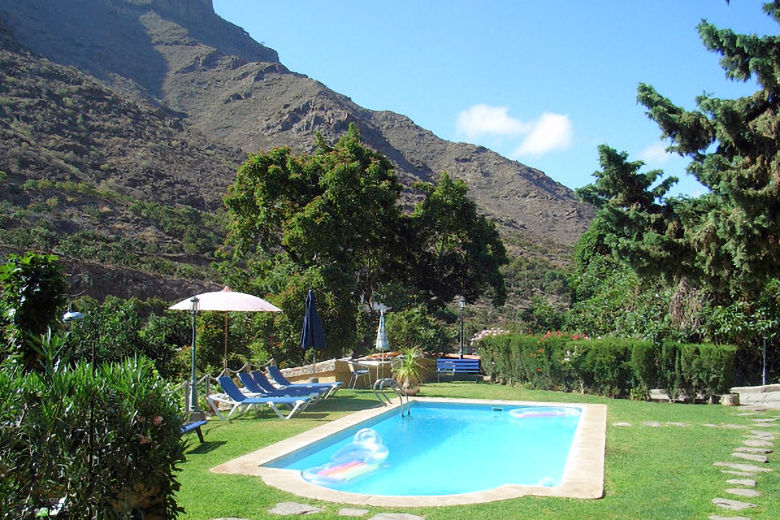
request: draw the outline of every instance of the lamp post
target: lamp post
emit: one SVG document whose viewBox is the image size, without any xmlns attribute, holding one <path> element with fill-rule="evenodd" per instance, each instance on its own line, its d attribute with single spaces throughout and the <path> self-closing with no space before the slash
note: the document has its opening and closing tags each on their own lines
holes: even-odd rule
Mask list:
<svg viewBox="0 0 780 520">
<path fill-rule="evenodd" d="M 69 302 L 67 310 L 62 317 L 63 321 L 67 323 L 73 321 L 83 319 L 84 317 L 83 313 L 76 311 L 71 311 L 71 305 Z"/>
<path fill-rule="evenodd" d="M 466 301 L 464 296 L 460 296 L 458 301 L 460 317 L 460 335 L 459 333 L 460 341 L 460 354 L 459 356 L 462 360 L 464 351 L 464 310 Z"/>
<path fill-rule="evenodd" d="M 191 312 L 192 318 L 192 337 L 191 360 L 191 372 L 190 395 L 189 410 L 191 420 L 197 420 L 192 418 L 193 415 L 199 416 L 201 413 L 198 404 L 196 370 L 196 321 L 199 299 L 195 296 L 190 299 L 192 306 Z"/>
<path fill-rule="evenodd" d="M 88 439 L 88 464 L 89 486 L 87 490 L 90 495 L 95 485 L 94 478 L 93 464 L 94 458 L 94 439 L 95 435 L 94 418 L 94 393 L 91 393 L 89 400 L 89 416 Z M 80 320 L 84 318 L 84 314 L 78 311 L 73 311 L 69 302 L 67 310 L 62 317 L 63 322 L 67 324 Z M 93 379 L 96 372 L 95 361 L 96 363 L 95 341 L 93 339 L 91 347 L 91 372 Z M 88 508 L 91 517 L 92 515 L 92 504 Z"/>
<path fill-rule="evenodd" d="M 85 317 L 84 314 L 78 311 L 72 311 L 71 305 L 69 302 L 68 306 L 67 311 L 63 314 L 62 319 L 64 323 L 68 324 L 76 321 L 81 320 Z M 94 377 L 95 371 L 95 342 L 93 339 L 91 347 L 91 369 Z"/>
</svg>

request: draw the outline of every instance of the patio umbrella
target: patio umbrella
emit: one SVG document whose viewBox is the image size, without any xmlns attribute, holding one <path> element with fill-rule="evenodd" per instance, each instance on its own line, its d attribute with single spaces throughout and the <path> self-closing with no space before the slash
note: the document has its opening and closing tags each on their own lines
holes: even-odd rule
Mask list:
<svg viewBox="0 0 780 520">
<path fill-rule="evenodd" d="M 380 352 L 386 352 L 389 348 L 389 344 L 387 338 L 385 326 L 385 321 L 384 308 L 380 312 L 380 317 L 376 340 L 375 345 L 376 350 Z"/>
<path fill-rule="evenodd" d="M 312 347 L 315 351 L 315 365 L 316 363 L 316 350 L 325 350 L 326 344 L 325 337 L 321 321 L 316 308 L 316 298 L 313 290 L 310 289 L 305 300 L 305 306 L 304 319 L 301 333 L 300 342 L 301 348 L 304 352 Z"/>
<path fill-rule="evenodd" d="M 203 293 L 183 300 L 169 307 L 172 310 L 183 310 L 192 312 L 192 346 L 191 369 L 191 388 L 190 411 L 195 412 L 199 411 L 197 407 L 196 376 L 196 317 L 198 311 L 243 312 L 278 312 L 282 310 L 262 299 L 249 294 L 231 291 L 227 286 L 221 291 Z M 225 314 L 225 353 L 224 362 L 226 368 L 227 350 L 227 314 Z"/>
</svg>

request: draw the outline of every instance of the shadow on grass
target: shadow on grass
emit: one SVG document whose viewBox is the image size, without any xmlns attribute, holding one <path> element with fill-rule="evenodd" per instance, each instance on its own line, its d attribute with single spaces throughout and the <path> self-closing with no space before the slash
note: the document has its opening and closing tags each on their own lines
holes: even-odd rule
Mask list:
<svg viewBox="0 0 780 520">
<path fill-rule="evenodd" d="M 297 413 L 293 418 L 316 420 L 330 420 L 332 413 L 353 412 L 382 406 L 372 394 L 366 394 L 366 398 L 349 396 L 337 396 L 310 404 L 308 408 Z M 260 408 L 256 410 L 239 414 L 226 421 L 211 420 L 207 431 L 204 427 L 204 432 L 238 421 L 273 420 L 279 419 L 269 408 Z"/>
<path fill-rule="evenodd" d="M 197 444 L 195 448 L 186 451 L 185 455 L 194 454 L 203 454 L 208 453 L 215 450 L 224 445 L 227 444 L 227 441 L 204 441 L 206 442 Z"/>
<path fill-rule="evenodd" d="M 336 396 L 313 404 L 306 410 L 307 412 L 312 410 L 316 411 L 331 412 L 353 412 L 381 406 L 381 404 L 372 393 L 358 398 L 350 396 Z"/>
</svg>

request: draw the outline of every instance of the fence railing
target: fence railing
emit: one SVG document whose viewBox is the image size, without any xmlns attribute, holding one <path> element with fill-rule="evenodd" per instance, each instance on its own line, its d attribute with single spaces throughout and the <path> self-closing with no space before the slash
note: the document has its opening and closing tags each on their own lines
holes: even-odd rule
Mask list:
<svg viewBox="0 0 780 520">
<path fill-rule="evenodd" d="M 216 375 L 210 373 L 202 374 L 196 381 L 197 386 L 202 389 L 202 393 L 197 394 L 207 396 L 213 393 L 211 388 L 219 388 L 218 377 L 225 375 L 233 376 L 243 371 L 260 370 L 264 370 L 267 365 L 257 365 L 247 362 L 237 370 L 233 370 L 229 368 L 225 368 Z M 184 410 L 190 410 L 190 391 L 191 381 L 187 380 L 173 387 L 172 391 L 175 395 L 183 391 L 184 403 Z"/>
</svg>

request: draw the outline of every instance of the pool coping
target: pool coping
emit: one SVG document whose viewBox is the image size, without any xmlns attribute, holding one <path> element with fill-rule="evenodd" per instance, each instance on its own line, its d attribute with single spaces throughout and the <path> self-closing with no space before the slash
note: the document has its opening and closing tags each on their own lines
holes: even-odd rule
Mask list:
<svg viewBox="0 0 780 520">
<path fill-rule="evenodd" d="M 582 409 L 582 415 L 570 450 L 561 485 L 553 487 L 537 486 L 506 485 L 488 490 L 451 495 L 401 496 L 378 496 L 344 492 L 315 485 L 303 479 L 300 471 L 266 467 L 262 465 L 321 439 L 396 408 L 399 404 L 362 410 L 343 417 L 222 464 L 211 469 L 215 473 L 259 476 L 266 484 L 306 498 L 356 505 L 421 507 L 476 504 L 522 497 L 527 495 L 589 499 L 602 498 L 603 492 L 607 405 L 594 404 L 439 398 L 412 398 L 411 401 L 502 405 L 561 406 L 575 406 Z"/>
</svg>

